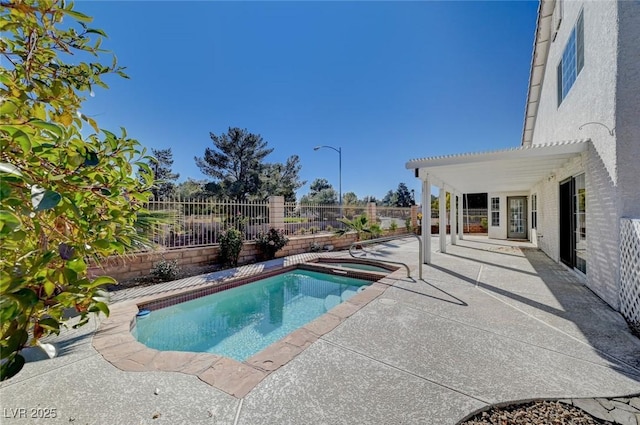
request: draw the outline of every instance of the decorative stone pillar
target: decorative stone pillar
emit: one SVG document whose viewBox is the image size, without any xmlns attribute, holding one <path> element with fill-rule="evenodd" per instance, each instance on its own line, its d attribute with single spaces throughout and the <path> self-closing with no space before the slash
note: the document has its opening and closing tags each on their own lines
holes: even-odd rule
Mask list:
<svg viewBox="0 0 640 425">
<path fill-rule="evenodd" d="M 269 226 L 276 229 L 284 229 L 284 196 L 270 196 L 269 199 Z"/>
<path fill-rule="evenodd" d="M 376 203 L 370 201 L 367 205 L 366 212 L 367 218 L 370 224 L 371 223 L 376 223 L 377 219 L 377 210 Z"/>
<path fill-rule="evenodd" d="M 411 206 L 410 215 L 411 231 L 416 228 L 418 224 L 418 220 L 417 216 L 418 212 L 418 205 L 413 205 Z"/>
</svg>

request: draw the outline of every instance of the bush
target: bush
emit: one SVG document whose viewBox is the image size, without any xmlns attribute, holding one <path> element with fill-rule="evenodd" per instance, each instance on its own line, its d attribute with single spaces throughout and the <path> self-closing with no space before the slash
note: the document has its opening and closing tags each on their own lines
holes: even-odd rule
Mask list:
<svg viewBox="0 0 640 425">
<path fill-rule="evenodd" d="M 180 273 L 180 269 L 178 265 L 176 260 L 168 261 L 163 259 L 154 266 L 151 271 L 151 274 L 162 281 L 170 281 L 176 279 Z"/>
<path fill-rule="evenodd" d="M 239 256 L 243 246 L 243 242 L 242 233 L 238 230 L 234 228 L 230 228 L 223 233 L 220 239 L 220 262 L 226 267 L 237 267 Z"/>
<path fill-rule="evenodd" d="M 411 218 L 406 218 L 405 221 L 405 228 L 407 231 L 411 231 Z"/>
<path fill-rule="evenodd" d="M 488 219 L 484 217 L 481 220 L 481 227 L 485 230 L 489 229 L 488 228 Z"/>
<path fill-rule="evenodd" d="M 397 230 L 398 226 L 395 220 L 392 220 L 389 226 L 389 230 L 393 232 L 395 232 Z"/>
<path fill-rule="evenodd" d="M 290 240 L 284 235 L 284 230 L 271 228 L 266 232 L 260 232 L 256 237 L 256 246 L 262 253 L 265 259 L 274 259 L 276 252 L 285 247 Z"/>
<path fill-rule="evenodd" d="M 93 89 L 106 88 L 103 77 L 109 74 L 126 76 L 116 60 L 99 48 L 104 33 L 99 29 L 86 27 L 91 18 L 76 10 L 71 2 L 34 0 L 3 2 L 0 11 L 2 56 L 7 58 L 0 70 L 0 209 L 0 379 L 5 380 L 17 374 L 26 362 L 20 352 L 26 345 L 36 345 L 41 338 L 60 332 L 73 308 L 80 316 L 74 328 L 86 324 L 91 313 L 110 313 L 101 287 L 116 281 L 108 276 L 92 277 L 88 271 L 91 259 L 96 261 L 140 247 L 144 233 L 139 230 L 138 214 L 150 197 L 153 175 L 148 165 L 151 159 L 139 143 L 128 136 L 123 127 L 118 135 L 100 127 L 94 118 L 83 114 L 85 96 L 93 94 Z"/>
<path fill-rule="evenodd" d="M 382 226 L 377 223 L 376 223 L 369 225 L 370 239 L 374 239 L 379 237 L 382 235 L 383 231 Z"/>
</svg>

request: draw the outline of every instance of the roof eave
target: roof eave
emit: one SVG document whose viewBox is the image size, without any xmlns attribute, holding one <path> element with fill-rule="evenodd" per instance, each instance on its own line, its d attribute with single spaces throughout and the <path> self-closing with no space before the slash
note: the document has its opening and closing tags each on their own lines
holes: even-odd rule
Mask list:
<svg viewBox="0 0 640 425">
<path fill-rule="evenodd" d="M 548 55 L 549 49 L 552 39 L 553 11 L 555 7 L 556 0 L 540 0 L 533 50 L 529 80 L 529 84 L 524 119 L 521 145 L 525 146 L 531 144 L 532 142 L 538 108 Z"/>
</svg>

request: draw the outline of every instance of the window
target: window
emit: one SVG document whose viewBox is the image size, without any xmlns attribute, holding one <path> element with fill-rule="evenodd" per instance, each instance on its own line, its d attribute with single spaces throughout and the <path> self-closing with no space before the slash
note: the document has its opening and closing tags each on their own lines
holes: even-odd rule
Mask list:
<svg viewBox="0 0 640 425">
<path fill-rule="evenodd" d="M 584 34 L 583 11 L 579 16 L 576 24 L 572 30 L 562 55 L 562 58 L 557 68 L 557 86 L 558 106 L 562 103 L 581 71 L 584 65 Z"/>
<path fill-rule="evenodd" d="M 491 200 L 491 225 L 494 226 L 499 226 L 500 224 L 500 215 L 499 211 L 500 203 L 500 198 L 498 197 L 492 197 Z"/>
<path fill-rule="evenodd" d="M 531 226 L 532 230 L 537 228 L 537 194 L 532 194 L 531 197 Z"/>
</svg>

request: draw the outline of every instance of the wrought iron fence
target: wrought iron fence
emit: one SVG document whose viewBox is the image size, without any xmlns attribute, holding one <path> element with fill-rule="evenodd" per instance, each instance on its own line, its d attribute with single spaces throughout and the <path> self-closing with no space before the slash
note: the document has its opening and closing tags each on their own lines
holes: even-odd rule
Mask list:
<svg viewBox="0 0 640 425">
<path fill-rule="evenodd" d="M 269 204 L 264 202 L 228 202 L 211 199 L 175 199 L 150 200 L 147 207 L 151 211 L 161 211 L 171 214 L 170 223 L 155 226 L 152 237 L 154 242 L 167 248 L 190 247 L 205 246 L 219 243 L 219 239 L 223 231 L 231 227 L 238 229 L 242 232 L 246 240 L 253 240 L 259 232 L 268 230 L 269 224 Z"/>
<path fill-rule="evenodd" d="M 382 229 L 405 228 L 410 228 L 411 224 L 411 207 L 390 207 L 376 206 L 376 215 Z"/>
<path fill-rule="evenodd" d="M 292 235 L 311 234 L 324 231 L 332 231 L 343 227 L 343 224 L 337 220 L 343 216 L 351 219 L 364 211 L 356 211 L 352 208 L 343 207 L 341 212 L 340 205 L 326 204 L 301 204 L 293 202 L 289 202 L 284 204 L 284 218 L 285 232 Z"/>
<path fill-rule="evenodd" d="M 232 227 L 241 231 L 245 240 L 253 240 L 259 232 L 266 231 L 271 227 L 283 226 L 286 234 L 291 235 L 313 234 L 320 232 L 330 232 L 336 229 L 343 228 L 344 224 L 338 220 L 342 217 L 351 220 L 357 216 L 373 213 L 366 205 L 335 205 L 284 203 L 284 223 L 270 223 L 270 204 L 266 202 L 229 202 L 206 198 L 196 199 L 170 198 L 168 199 L 154 199 L 148 202 L 147 209 L 151 211 L 161 211 L 170 215 L 170 219 L 167 223 L 155 226 L 150 237 L 155 243 L 166 248 L 174 248 L 208 246 L 219 243 L 221 236 L 226 229 Z M 411 208 L 382 207 L 378 205 L 375 209 L 376 220 L 382 229 L 397 228 L 404 228 L 411 217 Z"/>
</svg>

